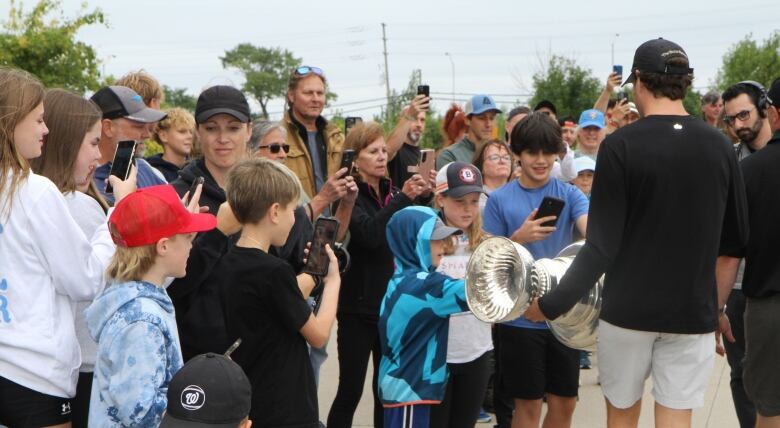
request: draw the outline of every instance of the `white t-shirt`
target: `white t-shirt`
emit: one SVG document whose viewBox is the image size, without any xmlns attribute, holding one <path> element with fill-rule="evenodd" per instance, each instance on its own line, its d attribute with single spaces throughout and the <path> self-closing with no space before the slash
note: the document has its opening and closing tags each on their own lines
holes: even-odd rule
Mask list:
<svg viewBox="0 0 780 428">
<path fill-rule="evenodd" d="M 473 361 L 488 351 L 493 349 L 491 330 L 491 325 L 479 320 L 469 311 L 450 315 L 447 351 L 447 363 L 465 363 Z M 444 256 L 436 270 L 457 279 L 465 277 L 467 263 L 471 254 L 468 248 L 468 238 L 465 233 L 458 237 L 458 242 L 454 254 Z"/>
</svg>

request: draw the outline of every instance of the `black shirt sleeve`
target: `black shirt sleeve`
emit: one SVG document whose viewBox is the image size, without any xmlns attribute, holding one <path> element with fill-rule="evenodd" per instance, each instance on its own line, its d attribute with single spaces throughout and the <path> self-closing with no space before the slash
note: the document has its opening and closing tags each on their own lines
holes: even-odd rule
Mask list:
<svg viewBox="0 0 780 428">
<path fill-rule="evenodd" d="M 289 266 L 281 265 L 270 273 L 272 278 L 269 282 L 273 285 L 273 290 L 269 290 L 268 297 L 271 304 L 278 314 L 281 324 L 293 332 L 298 332 L 308 320 L 311 314 L 311 308 L 304 298 L 298 284 L 294 273 Z"/>
<path fill-rule="evenodd" d="M 413 201 L 404 194 L 400 192 L 393 196 L 387 205 L 372 215 L 368 213 L 357 203 L 353 209 L 349 228 L 351 236 L 350 242 L 359 242 L 361 246 L 369 249 L 376 248 L 386 244 L 385 230 L 388 222 L 394 213 L 405 207 L 412 205 Z"/>
</svg>

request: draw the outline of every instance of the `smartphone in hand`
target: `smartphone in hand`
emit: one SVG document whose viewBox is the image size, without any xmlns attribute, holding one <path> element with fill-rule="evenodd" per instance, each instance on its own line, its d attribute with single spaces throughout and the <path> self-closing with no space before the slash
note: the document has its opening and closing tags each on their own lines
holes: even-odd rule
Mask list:
<svg viewBox="0 0 780 428">
<path fill-rule="evenodd" d="M 554 197 L 545 196 L 541 203 L 535 216 L 536 219 L 552 216 L 556 217 L 555 219 L 541 224 L 541 226 L 548 227 L 555 227 L 565 205 L 565 201 Z"/>
<path fill-rule="evenodd" d="M 133 161 L 136 148 L 137 142 L 133 140 L 125 140 L 119 142 L 113 159 L 110 174 L 119 178 L 122 180 L 126 180 L 129 174 Z M 114 192 L 109 180 L 106 185 L 105 192 L 107 194 L 111 194 Z"/>
<path fill-rule="evenodd" d="M 425 95 L 426 97 L 430 97 L 430 90 L 429 85 L 418 85 L 417 88 L 417 95 Z"/>
<path fill-rule="evenodd" d="M 343 149 L 342 154 L 341 163 L 339 169 L 347 168 L 348 170 L 346 176 L 352 175 L 353 171 L 353 164 L 355 157 L 356 152 L 352 149 Z"/>
<path fill-rule="evenodd" d="M 613 73 L 615 73 L 619 76 L 622 82 L 623 74 L 623 69 L 622 65 L 613 65 Z"/>
<path fill-rule="evenodd" d="M 339 222 L 334 218 L 321 217 L 315 222 L 314 233 L 309 250 L 307 262 L 303 269 L 303 272 L 319 276 L 323 276 L 327 274 L 330 261 L 325 246 L 327 244 L 333 249 L 335 242 L 337 233 L 339 226 Z"/>
<path fill-rule="evenodd" d="M 420 155 L 420 160 L 417 174 L 418 172 L 422 177 L 427 184 L 429 177 L 430 171 L 435 168 L 435 164 L 436 158 L 434 149 L 422 149 Z"/>
</svg>

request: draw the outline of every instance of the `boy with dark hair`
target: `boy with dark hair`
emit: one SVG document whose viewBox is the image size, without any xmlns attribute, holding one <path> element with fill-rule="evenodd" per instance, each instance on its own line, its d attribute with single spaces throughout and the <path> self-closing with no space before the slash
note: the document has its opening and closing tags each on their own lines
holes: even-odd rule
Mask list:
<svg viewBox="0 0 780 428">
<path fill-rule="evenodd" d="M 234 360 L 243 368 L 250 380 L 253 392 L 250 418 L 261 427 L 288 426 L 316 428 L 319 424 L 316 386 L 307 346 L 322 347 L 327 341 L 335 318 L 340 282 L 338 263 L 332 250 L 325 246 L 330 259 L 329 270 L 323 279 L 324 289 L 319 312 L 315 315 L 306 300 L 309 290 L 305 293 L 299 288 L 293 268 L 284 260 L 268 254 L 270 247 L 284 244 L 295 221 L 294 213 L 301 190 L 299 181 L 287 167 L 271 160 L 255 158 L 241 162 L 228 171 L 225 181 L 228 204 L 242 227 L 240 238 L 223 258 L 213 273 L 223 278 L 222 294 L 228 337 L 231 343 L 240 337 L 242 343 L 233 355 Z"/>
<path fill-rule="evenodd" d="M 517 124 L 512 131 L 510 148 L 520 161 L 522 173 L 518 180 L 513 181 L 493 192 L 488 200 L 484 213 L 484 230 L 493 235 L 507 237 L 527 248 L 535 258 L 552 258 L 573 240 L 572 231 L 575 224 L 581 236 L 585 236 L 589 203 L 587 199 L 576 187 L 551 177 L 552 167 L 563 146 L 560 127 L 552 118 L 542 112 L 534 112 Z M 522 317 L 497 326 L 497 332 L 501 346 L 498 354 L 506 392 L 515 398 L 515 410 L 512 426 L 538 426 L 541 418 L 542 398 L 547 397 L 548 411 L 544 422 L 546 426 L 566 427 L 570 425 L 576 401 L 579 378 L 579 352 L 566 347 L 555 339 L 545 323 L 533 323 Z M 566 201 L 560 218 L 550 217 L 535 218 L 538 207 L 546 195 Z M 546 221 L 557 220 L 556 227 L 541 226 Z"/>
</svg>

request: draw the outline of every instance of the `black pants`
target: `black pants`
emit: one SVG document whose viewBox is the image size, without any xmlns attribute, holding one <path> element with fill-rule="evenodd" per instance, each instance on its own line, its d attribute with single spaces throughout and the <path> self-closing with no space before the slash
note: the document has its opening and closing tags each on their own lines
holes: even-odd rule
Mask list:
<svg viewBox="0 0 780 428">
<path fill-rule="evenodd" d="M 87 428 L 88 424 L 88 418 L 91 394 L 91 390 L 93 381 L 93 372 L 80 372 L 79 375 L 77 385 L 76 396 L 72 402 L 72 428 Z"/>
<path fill-rule="evenodd" d="M 471 362 L 463 363 L 448 363 L 449 375 L 444 399 L 441 404 L 432 406 L 430 424 L 430 428 L 473 428 L 476 422 L 483 399 L 489 378 L 490 368 L 490 352 L 487 352 Z"/>
<path fill-rule="evenodd" d="M 723 338 L 728 363 L 731 369 L 730 387 L 736 412 L 741 428 L 754 428 L 756 421 L 756 411 L 753 403 L 746 394 L 743 382 L 743 362 L 745 354 L 744 320 L 745 304 L 745 297 L 742 290 L 735 289 L 731 291 L 727 303 L 726 313 L 729 319 L 735 340 L 733 343 Z"/>
<path fill-rule="evenodd" d="M 493 354 L 494 356 L 493 395 L 493 405 L 496 421 L 495 428 L 510 428 L 514 409 L 514 400 L 505 390 L 502 380 L 502 373 L 499 360 L 500 350 L 501 346 L 498 331 L 498 325 L 494 325 L 492 332 L 494 348 Z"/>
<path fill-rule="evenodd" d="M 353 417 L 361 397 L 365 380 L 369 356 L 373 356 L 374 427 L 382 428 L 384 418 L 382 405 L 379 400 L 377 379 L 381 354 L 378 330 L 378 317 L 374 316 L 347 314 L 338 314 L 337 344 L 339 368 L 339 382 L 336 395 L 329 411 L 327 423 L 328 428 L 351 428 Z"/>
</svg>

